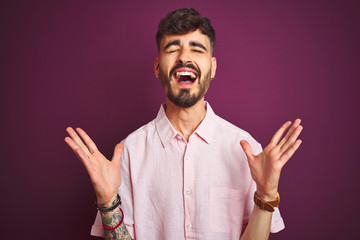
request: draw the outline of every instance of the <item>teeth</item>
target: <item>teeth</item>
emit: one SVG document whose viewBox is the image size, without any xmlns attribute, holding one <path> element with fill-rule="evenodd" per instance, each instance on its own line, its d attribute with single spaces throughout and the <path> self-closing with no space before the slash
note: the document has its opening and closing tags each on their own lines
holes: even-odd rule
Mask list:
<svg viewBox="0 0 360 240">
<path fill-rule="evenodd" d="M 195 74 L 191 72 L 190 74 L 191 78 L 195 79 L 196 77 L 196 75 Z"/>
<path fill-rule="evenodd" d="M 192 72 L 177 72 L 176 75 L 177 79 L 178 78 L 181 76 L 189 76 L 194 79 L 196 78 L 196 75 Z"/>
</svg>

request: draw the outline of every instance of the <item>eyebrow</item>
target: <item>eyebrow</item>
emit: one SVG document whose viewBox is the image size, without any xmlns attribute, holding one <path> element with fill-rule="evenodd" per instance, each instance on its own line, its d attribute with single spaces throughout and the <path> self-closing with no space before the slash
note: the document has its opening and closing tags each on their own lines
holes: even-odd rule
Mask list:
<svg viewBox="0 0 360 240">
<path fill-rule="evenodd" d="M 206 51 L 207 51 L 206 47 L 202 44 L 198 42 L 194 41 L 190 41 L 189 44 L 189 45 L 194 47 L 198 47 Z M 170 42 L 164 47 L 164 51 L 165 50 L 172 46 L 177 45 L 177 46 L 180 45 L 180 41 L 179 40 L 175 40 Z"/>
<path fill-rule="evenodd" d="M 189 45 L 192 46 L 201 48 L 206 51 L 207 51 L 206 47 L 202 44 L 198 42 L 192 41 L 190 41 Z"/>
<path fill-rule="evenodd" d="M 164 48 L 165 51 L 167 49 L 171 46 L 176 45 L 180 45 L 180 41 L 179 40 L 175 40 L 173 41 L 168 43 Z"/>
</svg>

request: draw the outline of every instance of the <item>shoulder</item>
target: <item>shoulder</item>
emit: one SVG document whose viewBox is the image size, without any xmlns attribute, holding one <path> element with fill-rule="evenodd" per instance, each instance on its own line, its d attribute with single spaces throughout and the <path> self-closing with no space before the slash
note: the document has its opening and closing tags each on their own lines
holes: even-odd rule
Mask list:
<svg viewBox="0 0 360 240">
<path fill-rule="evenodd" d="M 215 120 L 217 124 L 217 129 L 220 129 L 217 131 L 221 131 L 225 133 L 226 133 L 226 135 L 233 137 L 247 139 L 253 139 L 251 135 L 246 131 L 237 126 L 222 118 L 217 115 L 216 114 Z"/>
<path fill-rule="evenodd" d="M 223 138 L 227 141 L 234 141 L 237 145 L 242 140 L 246 140 L 251 146 L 253 150 L 257 151 L 261 151 L 261 145 L 253 138 L 251 134 L 239 127 L 222 118 L 217 115 L 215 119 L 216 123 L 215 134 Z"/>
<path fill-rule="evenodd" d="M 141 139 L 146 139 L 149 135 L 153 135 L 156 131 L 155 123 L 155 119 L 150 122 L 142 126 L 133 132 L 128 135 L 122 142 L 125 144 L 123 145 L 127 145 L 132 143 L 141 141 Z"/>
</svg>

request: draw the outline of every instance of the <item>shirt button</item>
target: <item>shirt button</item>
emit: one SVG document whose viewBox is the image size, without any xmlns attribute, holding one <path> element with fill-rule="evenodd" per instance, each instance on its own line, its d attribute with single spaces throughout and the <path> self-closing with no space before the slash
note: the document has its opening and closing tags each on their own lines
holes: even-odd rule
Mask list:
<svg viewBox="0 0 360 240">
<path fill-rule="evenodd" d="M 188 224 L 187 227 L 188 229 L 192 229 L 192 224 Z"/>
<path fill-rule="evenodd" d="M 179 135 L 177 135 L 177 139 L 180 140 L 183 138 Z"/>
<path fill-rule="evenodd" d="M 188 189 L 186 192 L 187 195 L 190 195 L 191 193 L 190 189 L 189 191 Z"/>
</svg>

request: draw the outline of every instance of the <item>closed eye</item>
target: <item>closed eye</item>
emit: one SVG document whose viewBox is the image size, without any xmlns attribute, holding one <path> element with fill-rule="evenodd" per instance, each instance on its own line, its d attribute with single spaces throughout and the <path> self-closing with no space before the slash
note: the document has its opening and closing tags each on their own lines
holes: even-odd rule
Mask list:
<svg viewBox="0 0 360 240">
<path fill-rule="evenodd" d="M 167 53 L 173 53 L 179 51 L 179 49 L 173 49 L 175 50 L 169 50 L 165 52 Z"/>
</svg>

